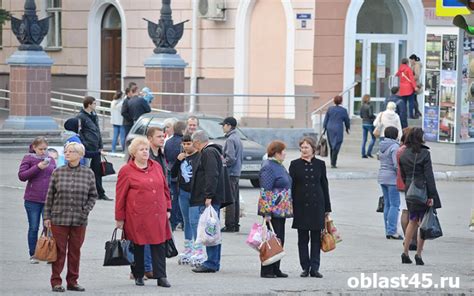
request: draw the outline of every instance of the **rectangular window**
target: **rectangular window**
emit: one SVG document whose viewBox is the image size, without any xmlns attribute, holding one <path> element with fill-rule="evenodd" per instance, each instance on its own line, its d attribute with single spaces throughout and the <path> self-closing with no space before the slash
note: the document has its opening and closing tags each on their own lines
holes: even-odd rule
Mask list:
<svg viewBox="0 0 474 296">
<path fill-rule="evenodd" d="M 60 49 L 62 45 L 61 30 L 61 0 L 47 0 L 46 10 L 47 16 L 51 16 L 49 20 L 49 31 L 45 41 L 47 42 L 46 47 L 48 49 Z"/>
</svg>

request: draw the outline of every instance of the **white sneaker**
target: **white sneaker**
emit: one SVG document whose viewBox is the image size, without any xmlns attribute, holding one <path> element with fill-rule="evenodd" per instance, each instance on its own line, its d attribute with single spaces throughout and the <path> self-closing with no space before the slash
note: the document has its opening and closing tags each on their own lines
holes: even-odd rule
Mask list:
<svg viewBox="0 0 474 296">
<path fill-rule="evenodd" d="M 30 264 L 39 264 L 39 261 L 33 256 L 31 256 L 30 259 Z"/>
</svg>

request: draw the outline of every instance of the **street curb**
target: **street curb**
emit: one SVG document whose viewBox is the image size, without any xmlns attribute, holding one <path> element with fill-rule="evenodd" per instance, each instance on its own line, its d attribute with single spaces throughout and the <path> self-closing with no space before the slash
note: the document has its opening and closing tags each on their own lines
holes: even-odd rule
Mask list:
<svg viewBox="0 0 474 296">
<path fill-rule="evenodd" d="M 378 176 L 378 171 L 374 171 L 370 172 L 328 172 L 327 174 L 328 180 L 361 180 L 363 179 L 368 180 L 376 180 Z M 474 180 L 474 172 L 458 171 L 448 171 L 444 172 L 434 172 L 435 180 L 442 181 L 470 181 Z M 117 182 L 117 174 L 103 177 L 103 182 Z"/>
</svg>

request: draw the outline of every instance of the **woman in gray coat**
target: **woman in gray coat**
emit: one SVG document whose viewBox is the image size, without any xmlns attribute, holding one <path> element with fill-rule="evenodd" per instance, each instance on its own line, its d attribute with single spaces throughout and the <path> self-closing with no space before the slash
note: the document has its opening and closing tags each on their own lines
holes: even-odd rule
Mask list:
<svg viewBox="0 0 474 296">
<path fill-rule="evenodd" d="M 380 153 L 379 157 L 380 161 L 380 167 L 378 177 L 378 182 L 382 189 L 384 200 L 384 212 L 383 212 L 386 237 L 388 239 L 402 240 L 403 238 L 397 232 L 397 224 L 399 215 L 400 199 L 400 195 L 396 187 L 397 169 L 397 158 L 396 154 L 399 147 L 399 144 L 397 140 L 398 134 L 398 128 L 390 126 L 385 129 L 385 137 L 380 144 Z"/>
</svg>

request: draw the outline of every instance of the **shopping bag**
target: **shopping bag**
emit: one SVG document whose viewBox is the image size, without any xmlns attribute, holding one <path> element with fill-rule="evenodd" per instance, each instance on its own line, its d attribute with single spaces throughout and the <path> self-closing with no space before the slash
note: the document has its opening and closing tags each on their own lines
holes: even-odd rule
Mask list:
<svg viewBox="0 0 474 296">
<path fill-rule="evenodd" d="M 337 243 L 342 242 L 342 238 L 338 230 L 335 225 L 333 220 L 328 216 L 326 222 L 326 226 L 327 228 L 329 233 L 332 234 L 336 242 Z"/>
<path fill-rule="evenodd" d="M 40 237 L 37 241 L 34 256 L 37 259 L 41 261 L 51 262 L 55 262 L 57 258 L 57 249 L 55 240 L 52 235 L 51 229 L 45 227 Z"/>
<path fill-rule="evenodd" d="M 420 235 L 422 239 L 426 240 L 430 240 L 438 238 L 442 236 L 443 235 L 442 231 L 437 214 L 434 209 L 433 207 L 429 207 L 427 211 L 425 213 L 420 226 Z"/>
<path fill-rule="evenodd" d="M 380 196 L 378 200 L 378 205 L 376 211 L 376 212 L 383 213 L 384 211 L 384 197 L 382 196 Z"/>
<path fill-rule="evenodd" d="M 263 241 L 263 228 L 262 224 L 256 223 L 254 223 L 246 240 L 246 244 L 256 251 L 259 251 L 260 246 Z M 267 229 L 267 235 L 274 236 L 276 235 L 271 231 Z"/>
<path fill-rule="evenodd" d="M 328 227 L 328 223 L 325 223 L 325 229 L 322 231 L 321 236 L 321 250 L 324 252 L 328 252 L 335 249 L 336 247 L 336 241 L 334 235 L 330 233 Z"/>
<path fill-rule="evenodd" d="M 208 206 L 203 212 L 199 218 L 196 243 L 200 243 L 206 246 L 213 246 L 217 245 L 221 243 L 221 230 L 220 221 L 217 213 L 212 206 Z"/>
<path fill-rule="evenodd" d="M 172 258 L 177 256 L 178 255 L 178 251 L 175 244 L 173 234 L 171 230 L 171 227 L 169 222 L 168 221 L 168 225 L 171 232 L 171 238 L 167 240 L 165 245 L 166 251 L 166 258 Z"/>
<path fill-rule="evenodd" d="M 105 243 L 105 254 L 103 266 L 117 266 L 130 265 L 131 262 L 129 261 L 127 249 L 130 247 L 131 242 L 124 239 L 123 231 L 122 234 L 122 239 L 118 240 L 116 237 L 117 229 L 116 227 L 113 232 L 111 240 Z"/>
<path fill-rule="evenodd" d="M 266 266 L 274 263 L 282 259 L 286 255 L 280 241 L 275 235 L 269 235 L 266 223 L 264 223 L 263 230 L 264 240 L 259 247 L 260 259 L 262 266 Z M 272 225 L 271 220 L 269 223 L 272 233 L 275 233 Z"/>
<path fill-rule="evenodd" d="M 103 160 L 101 162 L 101 166 L 102 176 L 112 175 L 116 173 L 113 167 L 113 164 L 107 161 L 106 157 L 104 156 L 102 156 Z"/>
<path fill-rule="evenodd" d="M 316 147 L 316 155 L 318 155 L 322 157 L 327 157 L 328 155 L 328 144 L 326 139 L 324 136 L 326 132 L 326 130 L 324 130 L 324 131 L 321 135 Z"/>
</svg>

